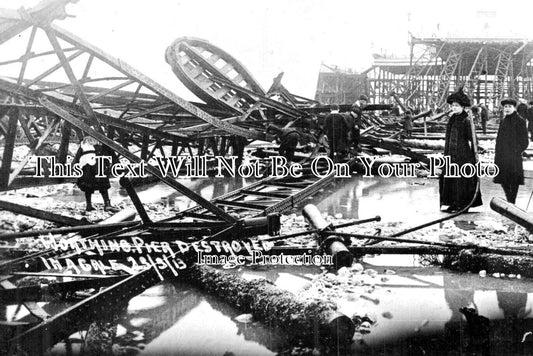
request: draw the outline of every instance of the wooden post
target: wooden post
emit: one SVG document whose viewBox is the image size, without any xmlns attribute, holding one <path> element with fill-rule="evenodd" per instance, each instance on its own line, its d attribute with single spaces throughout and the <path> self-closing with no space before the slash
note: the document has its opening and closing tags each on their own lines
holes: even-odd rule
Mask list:
<svg viewBox="0 0 533 356">
<path fill-rule="evenodd" d="M 17 204 L 10 202 L 0 200 L 0 209 L 13 212 L 14 213 L 21 214 L 32 217 L 53 222 L 61 225 L 76 226 L 85 225 L 89 224 L 89 222 L 54 213 L 47 211 L 37 209 L 22 205 Z"/>
<path fill-rule="evenodd" d="M 17 110 L 9 110 L 7 114 L 5 114 L 9 116 L 7 132 L 5 136 L 5 144 L 2 159 L 2 165 L 0 168 L 0 187 L 7 187 L 8 185 L 11 168 L 14 147 L 15 145 L 18 117 L 20 113 L 17 108 Z"/>
<path fill-rule="evenodd" d="M 125 177 L 121 177 L 120 182 L 121 186 L 125 188 L 136 209 L 144 224 L 149 224 L 152 222 L 147 213 L 135 190 L 132 185 L 130 180 Z"/>
<path fill-rule="evenodd" d="M 66 163 L 66 160 L 69 150 L 68 151 L 70 141 L 70 137 L 72 130 L 71 124 L 66 121 L 64 121 L 62 126 L 61 129 L 61 141 L 57 157 L 59 163 L 64 164 Z"/>
<path fill-rule="evenodd" d="M 145 161 L 147 160 L 149 145 L 149 135 L 143 135 L 141 151 L 141 159 Z"/>
</svg>

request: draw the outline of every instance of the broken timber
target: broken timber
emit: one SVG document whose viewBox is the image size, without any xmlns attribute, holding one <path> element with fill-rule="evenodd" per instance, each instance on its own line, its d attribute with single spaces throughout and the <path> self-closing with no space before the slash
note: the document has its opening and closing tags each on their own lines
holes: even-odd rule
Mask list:
<svg viewBox="0 0 533 356">
<path fill-rule="evenodd" d="M 333 345 L 338 342 L 340 346 L 350 344 L 355 331 L 355 325 L 351 319 L 335 310 L 334 306 L 326 302 L 303 300 L 297 298 L 292 293 L 278 289 L 271 282 L 264 280 L 255 280 L 249 281 L 232 274 L 224 273 L 212 268 L 201 265 L 194 265 L 188 269 L 184 275 L 185 280 L 233 304 L 237 305 L 245 312 L 250 312 L 256 318 L 270 325 L 289 331 L 292 337 L 303 340 L 308 344 L 312 344 L 318 339 L 323 341 L 330 339 Z"/>
</svg>

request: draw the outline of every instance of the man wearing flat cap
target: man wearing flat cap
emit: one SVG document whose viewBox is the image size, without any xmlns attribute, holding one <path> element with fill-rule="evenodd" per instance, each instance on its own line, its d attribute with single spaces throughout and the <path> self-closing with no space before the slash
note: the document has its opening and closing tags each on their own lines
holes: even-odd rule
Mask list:
<svg viewBox="0 0 533 356">
<path fill-rule="evenodd" d="M 515 204 L 519 186 L 524 184 L 524 175 L 522 163 L 522 154 L 529 144 L 527 127 L 525 119 L 518 115 L 516 111 L 517 101 L 511 98 L 506 98 L 501 101 L 503 108 L 504 118 L 500 124 L 496 140 L 494 163 L 499 167 L 499 174 L 494 178 L 494 182 L 501 184 L 508 202 Z"/>
</svg>

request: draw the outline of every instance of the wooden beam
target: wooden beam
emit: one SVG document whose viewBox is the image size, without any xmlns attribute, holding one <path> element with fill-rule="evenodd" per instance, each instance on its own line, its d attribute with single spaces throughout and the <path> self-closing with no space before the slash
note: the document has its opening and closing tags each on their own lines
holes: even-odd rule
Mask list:
<svg viewBox="0 0 533 356">
<path fill-rule="evenodd" d="M 0 168 L 0 187 L 7 187 L 9 182 L 9 176 L 10 174 L 14 148 L 15 144 L 17 127 L 19 111 L 18 109 L 10 109 L 6 115 L 9 115 L 8 125 L 7 132 L 5 136 L 5 142 L 4 149 L 2 157 L 2 165 Z"/>
<path fill-rule="evenodd" d="M 35 146 L 31 148 L 31 149 L 25 157 L 13 171 L 9 176 L 8 185 L 9 186 L 22 170 L 29 161 L 34 155 L 37 150 L 39 149 L 46 139 L 54 130 L 61 120 L 59 118 L 55 118 L 53 122 L 49 124 L 49 125 L 43 134 L 38 140 Z"/>
<path fill-rule="evenodd" d="M 90 104 L 80 83 L 76 77 L 72 69 L 54 32 L 48 29 L 46 32 L 48 38 L 54 49 L 69 80 L 75 89 L 76 95 L 79 100 L 84 112 L 87 116 L 88 122 L 97 132 L 102 133 L 102 129 Z"/>
<path fill-rule="evenodd" d="M 43 220 L 50 221 L 61 225 L 76 226 L 87 225 L 90 224 L 86 221 L 81 220 L 43 210 L 37 209 L 22 205 L 2 200 L 0 200 L 0 209 L 36 218 Z"/>
<path fill-rule="evenodd" d="M 102 134 L 96 131 L 79 119 L 71 115 L 62 108 L 45 98 L 38 99 L 43 106 L 93 137 L 119 154 L 133 162 L 140 163 L 141 159 L 119 145 Z M 166 184 L 175 189 L 213 213 L 225 221 L 234 223 L 238 220 L 199 195 L 195 193 L 174 179 L 165 176 L 156 168 L 146 164 L 145 170 L 149 173 L 157 177 Z"/>
</svg>

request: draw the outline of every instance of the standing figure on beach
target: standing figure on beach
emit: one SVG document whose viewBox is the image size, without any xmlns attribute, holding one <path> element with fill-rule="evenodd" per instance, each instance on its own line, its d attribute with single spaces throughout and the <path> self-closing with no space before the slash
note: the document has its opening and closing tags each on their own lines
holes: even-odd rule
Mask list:
<svg viewBox="0 0 533 356">
<path fill-rule="evenodd" d="M 109 171 L 109 167 L 104 168 L 104 177 L 97 177 L 98 170 L 96 157 L 102 156 L 106 156 L 105 149 L 97 140 L 90 136 L 85 136 L 81 142 L 73 162 L 79 164 L 83 172 L 82 176 L 77 179 L 77 186 L 85 193 L 86 203 L 86 210 L 87 212 L 95 210 L 92 204 L 92 194 L 98 190 L 102 196 L 104 203 L 104 211 L 116 212 L 119 210 L 112 206 L 109 197 L 108 190 L 110 187 L 110 182 L 108 177 Z"/>
<path fill-rule="evenodd" d="M 465 108 L 470 106 L 470 100 L 460 87 L 458 91 L 448 96 L 447 102 L 451 107 L 452 113 L 447 124 L 445 139 L 444 157 L 449 156 L 450 162 L 461 166 L 468 163 L 472 164 L 476 164 L 476 156 L 475 152 L 476 146 L 475 130 L 472 122 Z M 481 193 L 476 191 L 478 180 L 478 176 L 468 177 L 450 177 L 444 176 L 444 171 L 439 178 L 440 206 L 447 205 L 449 207 L 444 211 L 452 213 L 465 209 L 473 200 L 471 207 L 474 207 L 482 205 Z"/>
<path fill-rule="evenodd" d="M 529 145 L 528 133 L 525 119 L 516 112 L 517 101 L 511 98 L 507 98 L 500 101 L 503 108 L 504 118 L 500 124 L 496 140 L 494 163 L 498 166 L 499 170 L 498 176 L 494 177 L 494 182 L 501 184 L 507 199 L 509 203 L 515 204 L 519 186 L 524 184 L 524 174 L 522 162 L 522 153 Z"/>
</svg>

